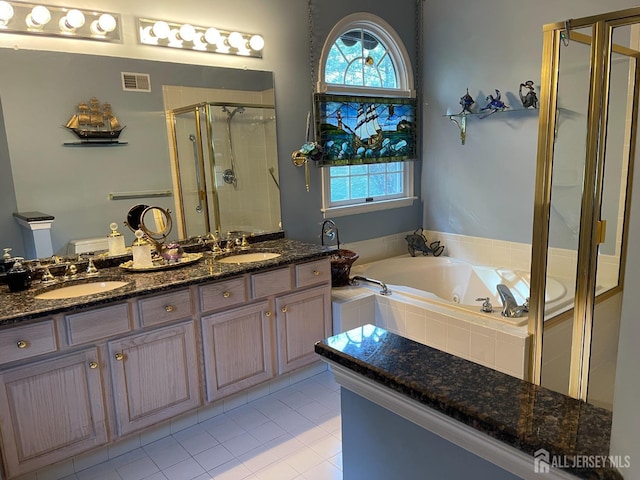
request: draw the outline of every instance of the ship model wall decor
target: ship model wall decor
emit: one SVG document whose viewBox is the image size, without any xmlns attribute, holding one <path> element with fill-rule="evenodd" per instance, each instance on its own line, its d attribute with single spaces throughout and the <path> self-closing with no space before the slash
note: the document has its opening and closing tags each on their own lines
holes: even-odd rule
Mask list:
<svg viewBox="0 0 640 480">
<path fill-rule="evenodd" d="M 67 122 L 65 127 L 74 133 L 80 140 L 80 144 L 126 144 L 119 141 L 120 134 L 124 130 L 125 126 L 121 125 L 113 111 L 112 106 L 108 103 L 101 103 L 96 97 L 92 97 L 88 103 L 84 102 L 80 102 L 77 106 L 77 110 Z"/>
</svg>

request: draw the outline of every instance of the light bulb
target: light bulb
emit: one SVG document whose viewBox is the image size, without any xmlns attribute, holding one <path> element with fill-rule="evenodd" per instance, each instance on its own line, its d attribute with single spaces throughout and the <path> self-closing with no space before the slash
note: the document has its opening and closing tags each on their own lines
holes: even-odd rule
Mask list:
<svg viewBox="0 0 640 480">
<path fill-rule="evenodd" d="M 161 21 L 156 21 L 153 27 L 152 31 L 155 36 L 160 39 L 164 39 L 168 38 L 171 31 L 170 27 L 167 22 Z"/>
<path fill-rule="evenodd" d="M 12 19 L 14 15 L 14 11 L 12 5 L 5 1 L 0 1 L 0 26 L 5 26 Z"/>
<path fill-rule="evenodd" d="M 193 40 L 193 48 L 197 50 L 206 50 L 207 48 L 207 43 L 204 38 L 204 34 L 200 33 L 196 33 L 196 34 Z"/>
<path fill-rule="evenodd" d="M 264 47 L 265 42 L 264 41 L 263 37 L 259 35 L 253 35 L 250 39 L 249 44 L 251 48 L 255 51 L 261 51 Z"/>
<path fill-rule="evenodd" d="M 236 49 L 238 49 L 243 48 L 244 44 L 244 39 L 241 33 L 237 32 L 231 32 L 229 35 L 227 40 L 230 46 Z"/>
<path fill-rule="evenodd" d="M 101 14 L 98 20 L 98 28 L 104 32 L 104 33 L 108 33 L 114 31 L 116 27 L 117 23 L 115 17 L 109 14 Z"/>
<path fill-rule="evenodd" d="M 170 47 L 171 46 L 178 47 L 182 47 L 182 40 L 179 35 L 179 30 L 177 29 L 171 29 L 168 38 Z"/>
<path fill-rule="evenodd" d="M 196 36 L 196 32 L 195 28 L 191 25 L 189 24 L 185 24 L 180 27 L 179 32 L 180 37 L 185 41 L 190 42 L 192 42 Z"/>
<path fill-rule="evenodd" d="M 49 10 L 44 6 L 38 5 L 33 8 L 31 12 L 27 15 L 26 20 L 28 27 L 33 28 L 41 28 L 48 23 L 51 19 L 51 14 Z"/>
<path fill-rule="evenodd" d="M 71 9 L 67 14 L 61 18 L 59 22 L 59 26 L 62 31 L 69 32 L 74 32 L 78 28 L 82 27 L 85 22 L 85 16 L 81 11 L 76 9 Z"/>
<path fill-rule="evenodd" d="M 207 29 L 204 36 L 207 43 L 213 45 L 217 44 L 220 39 L 220 33 L 217 29 L 212 27 Z"/>
</svg>

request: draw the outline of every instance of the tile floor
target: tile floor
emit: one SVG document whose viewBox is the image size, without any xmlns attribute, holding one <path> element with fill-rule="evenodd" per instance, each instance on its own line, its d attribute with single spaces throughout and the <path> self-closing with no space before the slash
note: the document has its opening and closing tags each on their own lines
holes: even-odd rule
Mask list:
<svg viewBox="0 0 640 480">
<path fill-rule="evenodd" d="M 330 371 L 325 371 L 307 379 L 146 445 L 127 453 L 64 478 L 63 480 L 293 480 L 342 480 L 340 397 L 339 389 Z M 46 472 L 38 472 L 38 478 L 46 478 Z"/>
</svg>

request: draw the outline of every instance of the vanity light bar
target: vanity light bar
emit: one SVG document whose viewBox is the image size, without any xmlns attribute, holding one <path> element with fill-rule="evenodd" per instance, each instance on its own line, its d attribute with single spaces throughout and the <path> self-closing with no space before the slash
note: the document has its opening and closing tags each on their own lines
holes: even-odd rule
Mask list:
<svg viewBox="0 0 640 480">
<path fill-rule="evenodd" d="M 76 39 L 87 39 L 91 40 L 121 43 L 121 20 L 119 15 L 114 13 L 77 8 L 53 6 L 49 5 L 0 0 L 0 33 L 52 36 Z"/>
<path fill-rule="evenodd" d="M 155 20 L 139 18 L 138 23 L 139 40 L 141 44 L 215 53 L 227 54 L 262 58 L 262 52 L 264 45 L 264 38 L 259 35 L 218 29 L 213 27 L 205 27 L 188 24 L 182 24 L 160 20 Z"/>
</svg>

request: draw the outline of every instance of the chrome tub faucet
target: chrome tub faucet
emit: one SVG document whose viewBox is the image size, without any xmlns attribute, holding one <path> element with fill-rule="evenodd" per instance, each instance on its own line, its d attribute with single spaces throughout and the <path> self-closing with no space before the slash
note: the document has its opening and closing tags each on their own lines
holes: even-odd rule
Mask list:
<svg viewBox="0 0 640 480">
<path fill-rule="evenodd" d="M 528 312 L 528 302 L 526 302 L 522 305 L 519 306 L 513 295 L 507 286 L 503 284 L 498 284 L 496 288 L 500 297 L 503 307 L 502 312 L 502 316 L 512 318 L 521 317 L 523 314 Z"/>
</svg>

